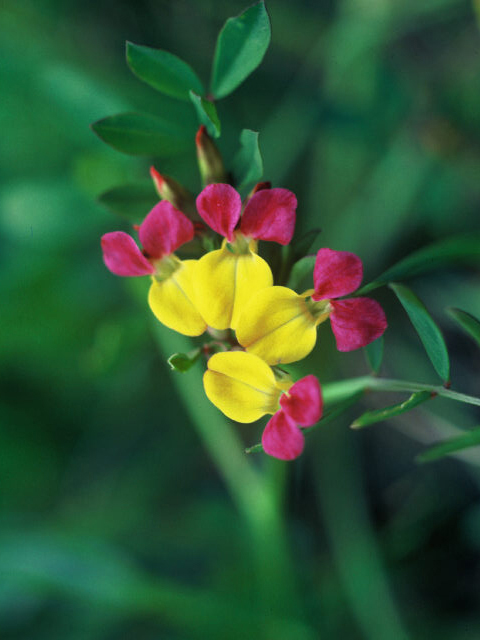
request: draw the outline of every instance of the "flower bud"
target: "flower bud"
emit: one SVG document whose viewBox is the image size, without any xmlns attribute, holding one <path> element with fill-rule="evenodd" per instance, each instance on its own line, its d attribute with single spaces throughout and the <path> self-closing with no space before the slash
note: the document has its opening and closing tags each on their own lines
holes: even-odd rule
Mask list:
<svg viewBox="0 0 480 640">
<path fill-rule="evenodd" d="M 162 175 L 156 170 L 154 166 L 150 166 L 150 173 L 156 190 L 160 198 L 169 202 L 177 209 L 182 211 L 192 218 L 191 212 L 195 212 L 194 197 L 187 189 L 171 177 Z"/>
<path fill-rule="evenodd" d="M 208 134 L 205 126 L 201 125 L 196 135 L 196 141 L 197 157 L 199 168 L 203 183 L 206 185 L 213 183 L 223 183 L 227 182 L 227 175 L 220 152 L 210 136 Z"/>
</svg>

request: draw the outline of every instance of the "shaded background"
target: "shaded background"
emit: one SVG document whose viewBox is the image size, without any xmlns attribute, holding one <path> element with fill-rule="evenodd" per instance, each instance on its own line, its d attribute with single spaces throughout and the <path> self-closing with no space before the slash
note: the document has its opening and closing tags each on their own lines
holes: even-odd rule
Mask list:
<svg viewBox="0 0 480 640">
<path fill-rule="evenodd" d="M 155 163 L 159 170 L 183 180 L 194 192 L 201 188 L 195 165 L 193 138 L 197 126 L 192 108 L 158 95 L 131 75 L 124 61 L 124 40 L 166 49 L 189 61 L 207 82 L 216 36 L 225 19 L 247 6 L 238 0 L 114 1 L 4 0 L 0 9 L 0 181 L 0 265 L 1 269 L 0 404 L 0 631 L 3 638 L 153 639 L 226 638 L 337 638 L 383 640 L 401 638 L 474 639 L 480 637 L 480 451 L 421 467 L 413 461 L 425 444 L 480 423 L 478 411 L 441 400 L 358 434 L 347 429 L 353 415 L 311 435 L 305 455 L 287 467 L 259 456 L 254 461 L 280 489 L 285 481 L 286 534 L 291 550 L 291 578 L 278 580 L 275 567 L 265 563 L 261 582 L 251 535 L 200 435 L 198 423 L 208 424 L 193 374 L 190 409 L 185 409 L 188 381 L 180 393 L 166 362 L 140 283 L 113 277 L 101 262 L 99 235 L 126 226 L 95 202 L 105 188 L 146 177 L 150 160 L 123 156 L 104 145 L 87 127 L 91 121 L 125 110 L 175 114 L 193 134 L 191 154 Z M 224 132 L 219 144 L 227 160 L 233 156 L 241 128 L 259 130 L 266 178 L 297 193 L 299 229 L 321 226 L 323 233 L 316 245 L 354 251 L 364 259 L 367 281 L 401 257 L 430 241 L 480 229 L 480 36 L 473 6 L 462 0 L 385 0 L 303 1 L 270 0 L 273 41 L 262 66 L 235 93 L 217 105 Z M 453 326 L 443 310 L 451 304 L 480 315 L 478 265 L 433 273 L 411 283 L 444 331 L 451 355 L 453 388 L 479 396 L 480 364 L 477 348 Z M 377 291 L 389 318 L 383 374 L 426 382 L 437 381 L 415 333 L 390 291 Z M 298 366 L 298 373 L 316 372 L 322 382 L 366 373 L 363 353 L 336 354 L 328 328 L 321 326 L 317 351 Z M 245 444 L 258 442 L 260 426 L 239 426 Z M 369 406 L 383 406 L 394 396 L 369 397 Z M 165 331 L 159 340 L 165 350 L 170 333 Z"/>
</svg>

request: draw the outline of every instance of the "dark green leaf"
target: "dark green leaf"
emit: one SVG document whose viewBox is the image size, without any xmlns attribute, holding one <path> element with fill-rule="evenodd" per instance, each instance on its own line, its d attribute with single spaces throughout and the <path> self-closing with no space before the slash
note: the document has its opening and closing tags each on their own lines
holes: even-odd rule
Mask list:
<svg viewBox="0 0 480 640">
<path fill-rule="evenodd" d="M 214 103 L 204 98 L 192 91 L 190 91 L 190 98 L 195 107 L 200 123 L 205 125 L 209 134 L 213 137 L 218 138 L 221 132 L 221 124 Z"/>
<path fill-rule="evenodd" d="M 167 361 L 170 365 L 171 369 L 183 373 L 189 370 L 195 363 L 199 358 L 201 354 L 201 350 L 202 349 L 198 348 L 188 353 L 176 353 L 170 356 Z"/>
<path fill-rule="evenodd" d="M 369 425 L 383 421 L 406 412 L 414 408 L 424 402 L 433 397 L 432 393 L 428 391 L 414 392 L 406 401 L 384 408 L 365 412 L 351 424 L 351 428 L 355 429 L 362 428 Z"/>
<path fill-rule="evenodd" d="M 191 67 L 179 58 L 169 52 L 126 42 L 126 57 L 128 65 L 136 76 L 154 88 L 166 95 L 183 100 L 188 101 L 189 97 L 189 91 L 192 90 L 199 94 L 203 94 L 204 90 L 201 81 Z"/>
<path fill-rule="evenodd" d="M 398 284 L 389 284 L 390 288 L 394 291 L 407 313 L 418 334 L 435 369 L 444 382 L 449 380 L 449 357 L 442 333 L 419 298 L 406 286 Z"/>
<path fill-rule="evenodd" d="M 480 426 L 459 436 L 449 439 L 434 446 L 416 457 L 416 461 L 421 463 L 433 461 L 444 457 L 450 454 L 472 447 L 480 446 Z"/>
<path fill-rule="evenodd" d="M 368 364 L 370 368 L 374 373 L 378 373 L 380 369 L 383 357 L 384 341 L 382 336 L 375 340 L 364 348 L 364 353 Z"/>
<path fill-rule="evenodd" d="M 307 232 L 297 239 L 298 238 L 294 237 L 291 244 L 293 254 L 295 261 L 303 257 L 310 250 L 312 245 L 321 231 L 318 227 Z"/>
<path fill-rule="evenodd" d="M 451 308 L 447 309 L 448 313 L 476 343 L 480 346 L 480 321 L 475 317 L 469 313 L 456 308 Z"/>
<path fill-rule="evenodd" d="M 261 63 L 269 44 L 271 35 L 269 18 L 263 1 L 254 5 L 238 16 L 227 20 L 218 37 L 216 45 L 213 67 L 212 82 L 212 92 L 215 98 L 222 98 L 232 92 Z"/>
<path fill-rule="evenodd" d="M 287 285 L 290 288 L 296 290 L 301 287 L 303 281 L 309 276 L 312 278 L 313 270 L 315 264 L 316 256 L 308 255 L 299 260 L 293 265 Z"/>
<path fill-rule="evenodd" d="M 389 282 L 414 276 L 454 263 L 468 262 L 473 258 L 480 258 L 480 234 L 468 234 L 454 237 L 431 245 L 417 251 L 403 259 L 385 271 L 371 283 L 366 285 L 357 291 L 355 295 L 362 295 Z"/>
<path fill-rule="evenodd" d="M 159 198 L 154 189 L 152 183 L 142 183 L 140 184 L 128 184 L 114 187 L 104 192 L 98 197 L 98 201 L 108 209 L 114 213 L 119 215 L 134 223 L 139 223 L 144 219 L 146 215 L 158 202 Z"/>
<path fill-rule="evenodd" d="M 119 151 L 132 155 L 146 155 L 168 157 L 184 151 L 190 147 L 192 143 L 187 133 L 182 130 L 176 123 L 169 122 L 153 116 L 134 113 L 124 113 L 102 119 L 90 125 L 94 132 L 105 142 Z"/>
<path fill-rule="evenodd" d="M 241 131 L 240 140 L 240 148 L 233 162 L 233 170 L 238 188 L 241 189 L 250 184 L 257 183 L 261 178 L 263 174 L 263 163 L 258 143 L 258 132 L 247 129 Z"/>
</svg>

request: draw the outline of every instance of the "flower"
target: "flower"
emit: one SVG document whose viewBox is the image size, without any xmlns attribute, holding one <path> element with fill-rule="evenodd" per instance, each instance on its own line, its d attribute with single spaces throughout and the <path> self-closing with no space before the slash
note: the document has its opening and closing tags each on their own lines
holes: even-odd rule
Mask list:
<svg viewBox="0 0 480 640">
<path fill-rule="evenodd" d="M 245 307 L 237 326 L 236 333 L 239 343 L 249 352 L 257 355 L 270 364 L 288 363 L 304 358 L 313 348 L 316 342 L 318 325 L 329 318 L 339 351 L 349 351 L 365 346 L 382 335 L 387 327 L 385 314 L 381 306 L 374 299 L 361 297 L 346 299 L 337 299 L 356 290 L 360 284 L 363 276 L 363 269 L 361 259 L 352 253 L 324 248 L 318 251 L 313 273 L 314 289 L 300 294 L 286 287 L 272 287 L 256 293 Z"/>
<path fill-rule="evenodd" d="M 233 187 L 226 183 L 209 184 L 199 195 L 196 201 L 199 214 L 212 229 L 225 237 L 221 249 L 209 252 L 199 260 L 196 275 L 197 306 L 208 325 L 216 329 L 236 328 L 240 314 L 253 293 L 273 285 L 273 278 L 269 265 L 256 252 L 258 240 L 274 241 L 283 245 L 289 244 L 293 234 L 297 201 L 295 195 L 287 189 L 262 189 L 253 194 L 246 204 L 243 215 L 241 197 Z"/>
<path fill-rule="evenodd" d="M 262 445 L 267 454 L 283 460 L 290 460 L 299 456 L 304 448 L 304 437 L 301 429 L 315 424 L 321 417 L 323 408 L 321 388 L 316 376 L 309 375 L 294 383 L 289 377 L 277 381 L 274 371 L 261 359 L 253 354 L 242 351 L 218 352 L 209 359 L 204 377 L 204 386 L 206 394 L 210 401 L 228 417 L 239 422 L 248 423 L 253 422 L 267 414 L 274 414 L 266 425 L 262 438 Z"/>
<path fill-rule="evenodd" d="M 148 298 L 150 307 L 158 320 L 168 327 L 186 335 L 195 336 L 202 334 L 206 328 L 206 324 L 193 302 L 193 273 L 198 261 L 194 260 L 181 261 L 173 252 L 194 237 L 194 227 L 191 221 L 168 201 L 164 200 L 158 203 L 148 214 L 138 229 L 140 241 L 143 247 L 142 252 L 131 236 L 121 231 L 108 233 L 102 236 L 101 243 L 104 261 L 108 269 L 113 273 L 120 276 L 136 276 L 151 275 L 152 281 Z"/>
</svg>

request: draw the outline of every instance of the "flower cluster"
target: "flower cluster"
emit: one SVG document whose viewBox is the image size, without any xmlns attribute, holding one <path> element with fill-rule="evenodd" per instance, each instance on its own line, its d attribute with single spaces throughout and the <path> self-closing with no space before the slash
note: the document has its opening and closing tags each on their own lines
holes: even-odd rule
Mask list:
<svg viewBox="0 0 480 640">
<path fill-rule="evenodd" d="M 207 185 L 196 198 L 196 210 L 188 216 L 178 208 L 184 194 L 171 179 L 165 179 L 152 168 L 152 176 L 162 199 L 148 214 L 138 229 L 141 250 L 130 235 L 120 231 L 106 234 L 101 238 L 105 265 L 115 274 L 121 276 L 151 276 L 148 304 L 157 319 L 169 328 L 188 336 L 198 336 L 206 332 L 230 330 L 236 333 L 227 350 L 210 356 L 204 378 L 206 395 L 225 415 L 239 422 L 253 422 L 267 414 L 272 415 L 263 433 L 262 444 L 266 454 L 288 461 L 301 454 L 304 444 L 302 429 L 317 423 L 322 413 L 322 396 L 319 381 L 312 374 L 294 383 L 289 376 L 277 369 L 277 365 L 295 362 L 305 357 L 315 347 L 318 325 L 329 318 L 339 351 L 349 351 L 366 345 L 382 335 L 387 326 L 385 315 L 380 305 L 373 299 L 360 297 L 345 298 L 359 287 L 363 274 L 361 259 L 352 253 L 323 248 L 318 251 L 313 272 L 314 288 L 299 294 L 288 287 L 276 286 L 270 265 L 257 253 L 259 240 L 288 246 L 294 233 L 297 202 L 295 195 L 287 189 L 272 188 L 266 183 L 260 183 L 244 201 L 234 187 L 218 180 L 222 173 L 218 158 L 214 156 L 216 180 Z M 197 236 L 204 239 L 215 234 L 222 236 L 221 246 L 204 252 L 199 259 L 181 259 L 174 253 Z M 200 146 L 199 155 L 203 178 L 208 182 L 208 162 L 205 158 L 205 149 Z M 190 217 L 202 221 L 195 226 Z M 197 148 L 202 137 L 197 135 Z"/>
</svg>

